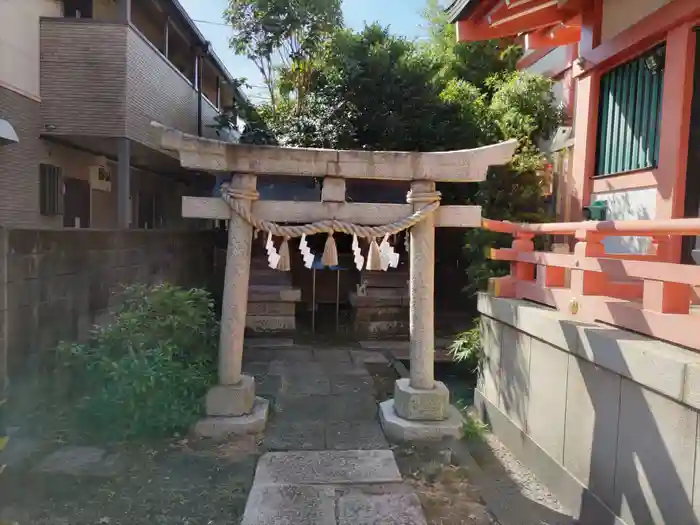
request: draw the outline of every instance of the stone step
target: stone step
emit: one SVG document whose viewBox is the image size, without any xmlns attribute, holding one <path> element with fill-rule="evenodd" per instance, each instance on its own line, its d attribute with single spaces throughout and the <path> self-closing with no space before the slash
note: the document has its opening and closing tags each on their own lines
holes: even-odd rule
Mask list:
<svg viewBox="0 0 700 525">
<path fill-rule="evenodd" d="M 249 348 L 288 348 L 294 346 L 294 342 L 292 338 L 282 338 L 278 337 L 272 338 L 256 337 L 258 338 L 246 338 L 244 341 L 244 347 Z"/>
<path fill-rule="evenodd" d="M 400 483 L 402 479 L 392 451 L 384 450 L 351 451 L 321 451 L 279 452 L 267 453 L 260 458 L 255 472 L 255 484 L 264 485 L 308 485 L 331 484 Z"/>
<path fill-rule="evenodd" d="M 301 290 L 299 289 L 275 285 L 260 285 L 254 284 L 249 286 L 248 301 L 251 302 L 273 302 L 277 301 L 288 302 L 297 302 L 301 301 Z"/>
<path fill-rule="evenodd" d="M 353 291 L 349 295 L 349 300 L 352 306 L 357 307 L 404 307 L 408 308 L 410 304 L 410 299 L 408 294 L 402 293 L 398 290 L 387 289 L 383 290 L 379 289 L 373 289 L 371 296 L 368 289 L 368 295 L 359 295 Z"/>
<path fill-rule="evenodd" d="M 246 504 L 242 525 L 347 525 L 368 524 L 405 525 L 427 525 L 419 499 L 409 488 L 401 484 L 402 479 L 392 452 L 388 450 L 275 452 L 263 455 L 259 460 L 253 485 Z"/>
<path fill-rule="evenodd" d="M 292 287 L 292 277 L 290 272 L 283 272 L 270 269 L 264 270 L 252 269 L 250 276 L 250 284 L 257 285 L 277 285 L 281 286 Z"/>
<path fill-rule="evenodd" d="M 279 332 L 292 332 L 295 328 L 295 318 L 293 315 L 289 316 L 279 315 L 280 316 L 254 315 L 247 315 L 245 326 L 254 332 L 270 333 Z"/>
<path fill-rule="evenodd" d="M 366 282 L 368 288 L 408 288 L 409 273 L 404 271 L 389 271 L 385 272 L 381 271 L 365 271 L 361 272 L 360 283 Z"/>
<path fill-rule="evenodd" d="M 376 493 L 363 487 L 354 488 L 345 492 L 329 485 L 254 485 L 249 495 L 241 525 L 426 525 L 426 521 L 419 498 L 411 491 L 397 487 L 384 488 L 384 493 Z"/>
</svg>

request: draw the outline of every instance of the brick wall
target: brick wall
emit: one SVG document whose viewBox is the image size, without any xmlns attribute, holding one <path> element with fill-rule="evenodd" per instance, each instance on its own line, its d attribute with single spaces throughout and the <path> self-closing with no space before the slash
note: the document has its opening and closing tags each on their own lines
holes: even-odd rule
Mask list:
<svg viewBox="0 0 700 525">
<path fill-rule="evenodd" d="M 43 121 L 36 130 L 55 136 L 126 137 L 160 151 L 157 138 L 150 125 L 154 120 L 192 134 L 197 134 L 198 105 L 197 94 L 192 85 L 135 26 L 91 20 L 43 18 L 41 22 L 41 106 Z M 203 101 L 205 132 L 210 137 L 214 132 L 205 127 L 212 122 L 217 111 Z"/>
<path fill-rule="evenodd" d="M 41 111 L 39 102 L 8 89 L 0 87 L 0 118 L 7 119 L 18 133 L 19 143 L 0 147 L 0 225 L 7 225 L 27 227 L 59 227 L 63 220 L 59 217 L 44 217 L 39 214 L 39 164 L 48 160 L 49 153 L 45 142 L 39 138 L 39 128 L 41 121 Z"/>
<path fill-rule="evenodd" d="M 41 69 L 40 78 L 43 124 L 49 128 L 37 127 L 37 132 L 48 131 L 54 135 L 74 135 L 124 137 L 126 130 L 126 40 L 127 26 L 85 19 L 58 19 L 42 18 L 41 23 Z"/>
<path fill-rule="evenodd" d="M 129 137 L 154 149 L 158 149 L 157 135 L 152 130 L 150 124 L 155 120 L 190 134 L 197 134 L 197 95 L 191 84 L 136 30 L 132 29 L 128 33 L 127 94 L 129 111 L 127 117 L 127 129 Z"/>
<path fill-rule="evenodd" d="M 5 392 L 7 375 L 7 300 L 7 259 L 6 255 L 7 251 L 7 240 L 6 235 L 0 233 L 0 394 Z M 0 229 L 0 232 L 4 231 Z"/>
<path fill-rule="evenodd" d="M 0 368 L 6 360 L 10 377 L 40 370 L 44 364 L 50 363 L 51 352 L 60 340 L 85 340 L 91 326 L 106 313 L 114 298 L 114 292 L 126 284 L 168 282 L 185 286 L 207 286 L 217 291 L 221 284 L 213 282 L 213 232 L 59 230 L 0 230 L 0 350 Z M 3 258 L 3 245 L 7 249 Z"/>
</svg>

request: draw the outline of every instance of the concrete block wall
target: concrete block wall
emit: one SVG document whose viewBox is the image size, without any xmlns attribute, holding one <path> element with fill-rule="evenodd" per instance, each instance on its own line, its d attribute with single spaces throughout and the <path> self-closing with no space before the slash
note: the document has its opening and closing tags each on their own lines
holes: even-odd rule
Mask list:
<svg viewBox="0 0 700 525">
<path fill-rule="evenodd" d="M 493 298 L 485 294 L 478 298 L 485 357 L 475 396 L 477 411 L 507 447 L 544 482 L 579 519 L 582 525 L 626 524 L 631 525 L 675 525 L 700 523 L 700 356 L 691 351 L 609 326 L 578 322 L 550 309 L 523 301 Z"/>
<path fill-rule="evenodd" d="M 0 230 L 0 337 L 0 367 L 7 363 L 6 371 L 10 378 L 35 373 L 51 363 L 52 351 L 59 341 L 85 340 L 92 326 L 102 318 L 114 303 L 115 294 L 122 286 L 135 283 L 154 284 L 165 282 L 186 286 L 208 286 L 215 289 L 221 285 L 210 281 L 213 274 L 213 233 L 204 231 L 186 232 L 149 230 L 127 231 L 87 230 Z"/>
</svg>

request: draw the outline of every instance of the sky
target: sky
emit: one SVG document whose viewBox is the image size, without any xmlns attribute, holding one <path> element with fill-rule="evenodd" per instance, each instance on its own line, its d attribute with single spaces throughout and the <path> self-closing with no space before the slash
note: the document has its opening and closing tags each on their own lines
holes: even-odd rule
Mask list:
<svg viewBox="0 0 700 525">
<path fill-rule="evenodd" d="M 246 90 L 252 102 L 261 102 L 265 94 L 262 78 L 255 67 L 247 58 L 235 55 L 227 45 L 232 31 L 222 23 L 222 14 L 228 4 L 228 0 L 179 0 L 206 39 L 210 41 L 215 52 L 235 78 L 246 77 L 253 88 Z M 425 0 L 343 0 L 343 10 L 345 25 L 354 29 L 361 29 L 365 22 L 370 23 L 376 21 L 385 26 L 390 26 L 393 33 L 412 39 L 423 38 L 425 34 L 421 13 L 425 5 Z"/>
</svg>

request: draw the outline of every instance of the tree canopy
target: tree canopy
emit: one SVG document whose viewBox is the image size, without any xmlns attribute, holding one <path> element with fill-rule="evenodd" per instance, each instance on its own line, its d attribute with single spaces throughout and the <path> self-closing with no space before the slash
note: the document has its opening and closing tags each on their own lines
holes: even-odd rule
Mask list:
<svg viewBox="0 0 700 525">
<path fill-rule="evenodd" d="M 505 40 L 457 44 L 453 27 L 448 24 L 436 0 L 430 0 L 425 12 L 428 42 L 409 41 L 376 24 L 368 25 L 359 31 L 337 28 L 315 43 L 314 53 L 308 56 L 307 83 L 303 94 L 293 89 L 278 89 L 270 102 L 259 107 L 259 113 L 282 145 L 352 149 L 434 151 L 477 147 L 512 138 L 518 139 L 519 146 L 511 165 L 492 169 L 483 184 L 445 185 L 440 188 L 446 203 L 468 203 L 482 205 L 484 217 L 512 220 L 543 220 L 545 208 L 540 171 L 546 160 L 535 146 L 537 139 L 548 137 L 560 121 L 560 112 L 551 93 L 552 81 L 541 76 L 516 71 L 515 64 L 521 53 L 520 48 L 511 41 Z M 475 229 L 467 234 L 465 251 L 470 282 L 477 286 L 499 269 L 498 265 L 484 260 L 483 247 L 505 242 L 504 237 Z M 291 69 L 282 67 L 278 73 L 281 79 L 288 78 Z M 303 106 L 298 98 L 303 95 Z"/>
<path fill-rule="evenodd" d="M 247 56 L 258 68 L 267 86 L 274 107 L 276 100 L 276 81 L 279 77 L 280 71 L 303 71 L 305 63 L 313 56 L 317 48 L 333 31 L 342 26 L 341 0 L 229 0 L 229 5 L 224 14 L 224 18 L 232 27 L 234 34 L 229 42 L 236 53 Z"/>
</svg>

